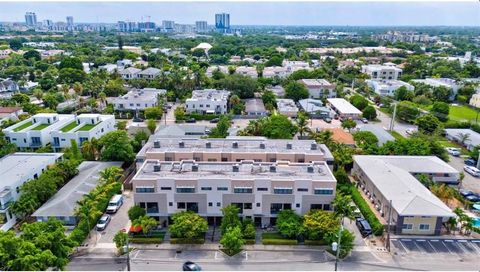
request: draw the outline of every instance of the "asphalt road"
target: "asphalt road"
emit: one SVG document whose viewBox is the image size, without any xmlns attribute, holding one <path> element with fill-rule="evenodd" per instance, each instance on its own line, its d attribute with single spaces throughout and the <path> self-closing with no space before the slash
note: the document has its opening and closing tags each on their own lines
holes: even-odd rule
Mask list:
<svg viewBox="0 0 480 272">
<path fill-rule="evenodd" d="M 449 164 L 457 170 L 464 173 L 465 177 L 463 180 L 462 184 L 462 188 L 470 190 L 476 193 L 480 193 L 480 178 L 473 177 L 473 176 L 463 170 L 464 165 L 464 158 L 450 156 L 450 160 Z"/>
<path fill-rule="evenodd" d="M 417 126 L 403 122 L 395 121 L 393 130 L 405 137 L 408 137 L 407 133 L 406 135 L 406 130 L 409 129 L 417 129 Z M 377 124 L 383 128 L 388 130 L 390 126 L 391 121 L 391 117 L 388 115 L 382 112 L 377 109 L 377 117 L 380 121 L 380 123 L 371 123 L 373 124 Z"/>
</svg>

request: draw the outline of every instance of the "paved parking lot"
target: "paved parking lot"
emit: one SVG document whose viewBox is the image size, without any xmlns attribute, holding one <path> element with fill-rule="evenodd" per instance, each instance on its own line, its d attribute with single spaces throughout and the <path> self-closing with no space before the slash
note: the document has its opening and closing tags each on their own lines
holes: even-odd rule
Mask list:
<svg viewBox="0 0 480 272">
<path fill-rule="evenodd" d="M 128 210 L 133 204 L 133 194 L 124 194 L 124 204 L 120 208 L 115 214 L 110 214 L 112 217 L 111 221 L 108 225 L 105 230 L 101 231 L 93 230 L 91 231 L 96 232 L 97 236 L 97 243 L 113 243 L 113 238 L 118 231 L 127 228 L 129 223 L 128 214 Z"/>
<path fill-rule="evenodd" d="M 396 253 L 401 255 L 414 254 L 426 255 L 429 254 L 442 254 L 456 256 L 475 256 L 480 254 L 480 239 L 471 240 L 451 239 L 414 239 L 401 238 L 397 239 L 390 239 Z"/>
</svg>

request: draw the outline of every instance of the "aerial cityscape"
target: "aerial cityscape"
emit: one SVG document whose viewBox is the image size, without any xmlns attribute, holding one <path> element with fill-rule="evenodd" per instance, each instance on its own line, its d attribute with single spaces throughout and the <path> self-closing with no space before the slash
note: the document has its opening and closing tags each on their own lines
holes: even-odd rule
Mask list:
<svg viewBox="0 0 480 272">
<path fill-rule="evenodd" d="M 373 2 L 248 2 L 85 2 L 1 2 L 0 7 L 0 269 L 6 271 L 44 271 L 48 270 L 97 271 L 375 271 L 379 270 L 480 271 L 480 5 L 479 1 Z"/>
</svg>

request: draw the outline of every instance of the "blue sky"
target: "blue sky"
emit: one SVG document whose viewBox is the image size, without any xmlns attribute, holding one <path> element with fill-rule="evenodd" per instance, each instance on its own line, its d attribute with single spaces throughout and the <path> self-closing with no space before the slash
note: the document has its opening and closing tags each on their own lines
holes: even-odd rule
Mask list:
<svg viewBox="0 0 480 272">
<path fill-rule="evenodd" d="M 163 20 L 173 20 L 180 23 L 193 23 L 197 20 L 206 20 L 211 25 L 214 21 L 214 13 L 219 12 L 227 12 L 231 14 L 231 25 L 349 25 L 372 26 L 395 25 L 457 25 L 480 26 L 480 5 L 479 1 L 459 2 L 451 2 L 59 2 L 0 2 L 0 21 L 24 21 L 24 15 L 26 11 L 36 12 L 38 20 L 51 19 L 55 21 L 66 21 L 65 16 L 73 15 L 75 22 L 104 22 L 111 23 L 120 20 L 140 21 L 142 17 L 151 16 L 151 21 L 159 23 Z"/>
</svg>

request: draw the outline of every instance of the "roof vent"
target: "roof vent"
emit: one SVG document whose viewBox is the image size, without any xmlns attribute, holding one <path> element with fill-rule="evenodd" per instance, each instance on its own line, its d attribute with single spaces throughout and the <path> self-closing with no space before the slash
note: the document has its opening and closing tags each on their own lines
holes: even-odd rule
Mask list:
<svg viewBox="0 0 480 272">
<path fill-rule="evenodd" d="M 235 172 L 239 172 L 239 165 L 238 164 L 234 164 L 232 168 L 232 171 Z"/>
<path fill-rule="evenodd" d="M 238 148 L 238 142 L 233 142 L 232 144 L 232 148 Z"/>
<path fill-rule="evenodd" d="M 311 150 L 317 150 L 317 144 L 316 143 L 312 143 L 311 146 Z"/>
<path fill-rule="evenodd" d="M 158 162 L 154 165 L 153 170 L 155 172 L 160 172 L 161 168 L 161 166 L 159 162 Z"/>
<path fill-rule="evenodd" d="M 199 166 L 198 168 L 198 164 L 193 164 L 192 167 L 192 172 L 198 172 Z"/>
<path fill-rule="evenodd" d="M 211 142 L 206 142 L 206 148 L 211 148 Z"/>
<path fill-rule="evenodd" d="M 185 143 L 182 141 L 180 141 L 179 144 L 179 148 L 184 148 L 185 147 Z"/>
<path fill-rule="evenodd" d="M 313 165 L 311 165 L 307 167 L 307 172 L 309 173 L 313 173 L 314 172 L 314 168 Z"/>
<path fill-rule="evenodd" d="M 291 143 L 287 143 L 286 148 L 287 149 L 292 149 L 292 144 Z"/>
<path fill-rule="evenodd" d="M 160 141 L 159 140 L 155 140 L 154 143 L 154 148 L 160 148 Z"/>
<path fill-rule="evenodd" d="M 271 165 L 269 169 L 270 169 L 270 172 L 275 173 L 276 171 L 276 166 L 275 165 Z"/>
<path fill-rule="evenodd" d="M 260 149 L 265 149 L 265 143 L 260 143 Z"/>
</svg>

